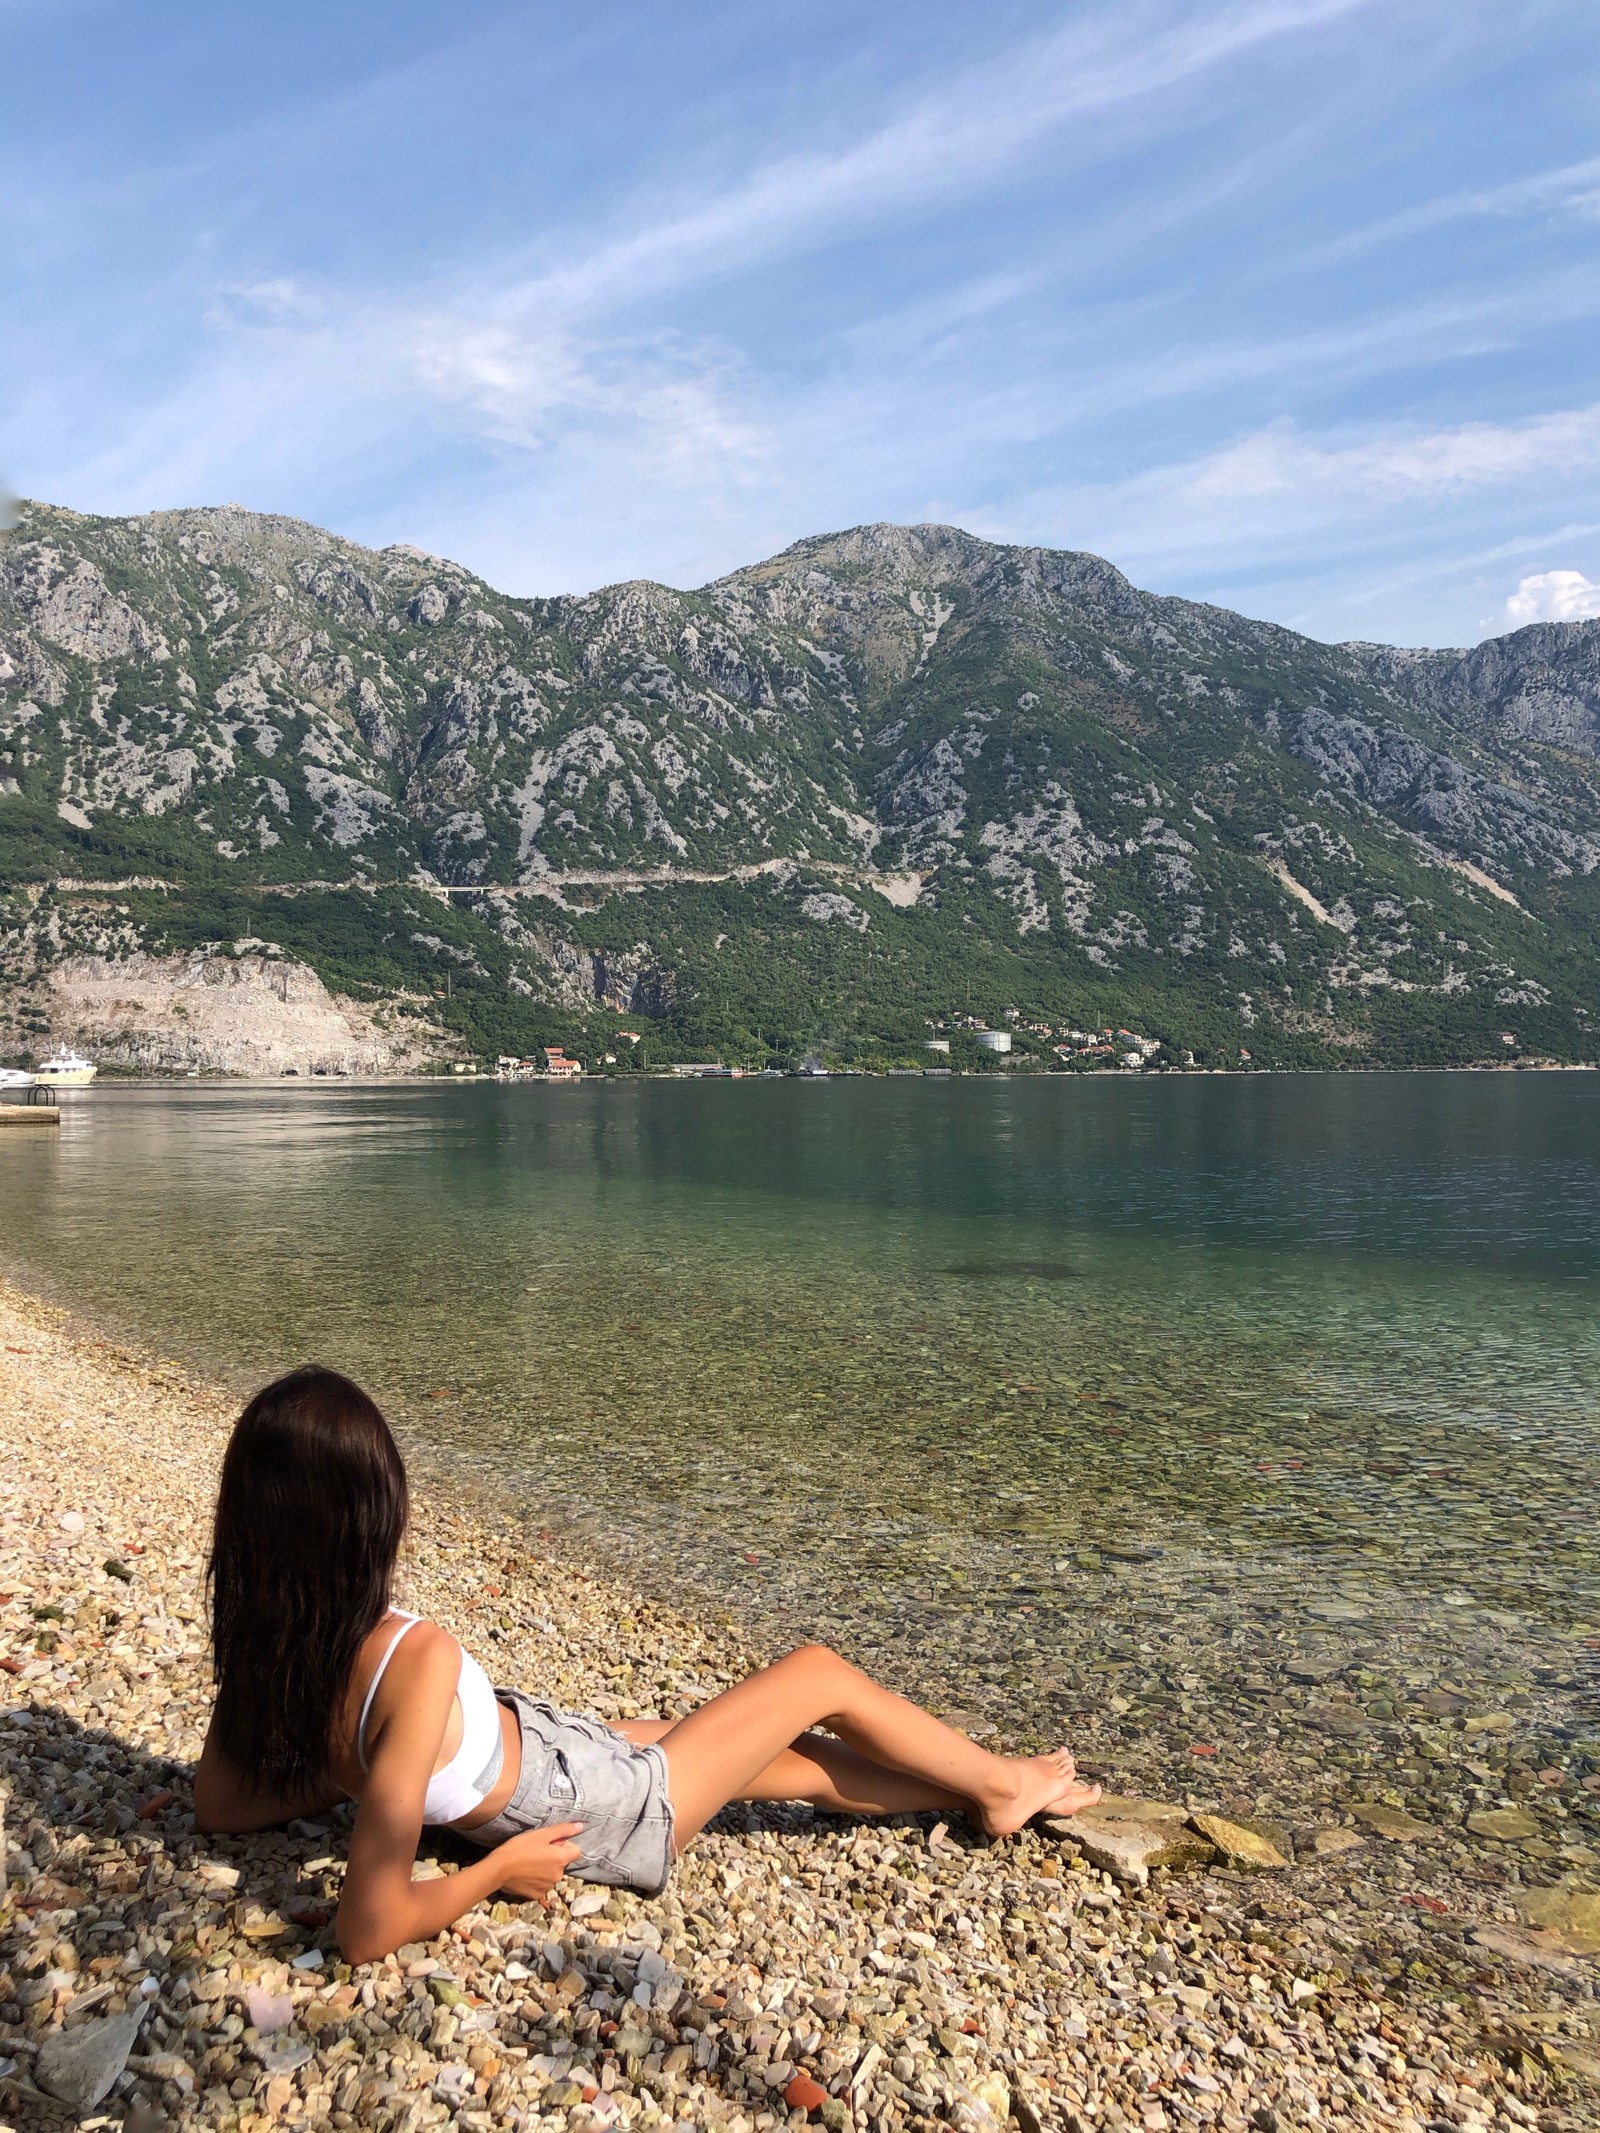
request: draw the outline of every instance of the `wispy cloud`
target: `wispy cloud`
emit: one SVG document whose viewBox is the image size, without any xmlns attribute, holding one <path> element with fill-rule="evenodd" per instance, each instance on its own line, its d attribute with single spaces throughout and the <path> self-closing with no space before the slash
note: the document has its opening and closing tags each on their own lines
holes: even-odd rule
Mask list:
<svg viewBox="0 0 1600 2133">
<path fill-rule="evenodd" d="M 994 28 L 951 0 L 887 0 L 855 29 L 831 7 L 756 11 L 730 40 L 721 10 L 691 11 L 659 33 L 633 0 L 595 0 L 576 29 L 498 2 L 415 22 L 380 56 L 349 35 L 310 86 L 292 69 L 195 107 L 169 92 L 192 55 L 161 29 L 118 50 L 63 123 L 60 155 L 0 151 L 27 295 L 0 357 L 0 453 L 33 490 L 102 511 L 233 496 L 379 539 L 416 538 L 528 591 L 649 573 L 693 583 L 817 528 L 873 517 L 951 517 L 1001 536 L 1101 548 L 1154 583 L 1318 621 L 1371 586 L 1429 585 L 1471 553 L 1517 554 L 1450 594 L 1466 623 L 1501 605 L 1516 574 L 1596 568 L 1600 551 L 1528 533 L 1595 519 L 1596 416 L 1584 345 L 1600 282 L 1560 235 L 1600 211 L 1600 160 L 1559 144 L 1585 89 L 1546 0 L 1509 0 L 1489 14 L 1412 0 L 1012 0 Z M 1482 184 L 1435 199 L 1439 127 L 1473 144 Z M 122 124 L 141 66 L 176 116 L 165 132 Z"/>
<path fill-rule="evenodd" d="M 328 480 L 381 452 L 396 469 L 427 460 L 497 452 L 527 464 L 598 439 L 609 455 L 625 454 L 637 480 L 704 490 L 755 479 L 770 448 L 735 352 L 716 342 L 663 332 L 588 339 L 563 322 L 514 332 L 485 318 L 365 302 L 345 294 L 280 282 L 234 290 L 213 311 L 215 334 L 202 369 L 177 391 L 154 400 L 71 472 L 71 493 L 100 497 L 100 509 L 135 509 L 215 493 L 219 467 L 231 491 L 249 466 L 271 462 L 276 482 Z"/>
<path fill-rule="evenodd" d="M 1469 423 L 1431 431 L 1393 431 L 1357 442 L 1328 445 L 1304 435 L 1289 421 L 1275 423 L 1210 456 L 1177 476 L 1176 492 L 1195 503 L 1290 495 L 1309 500 L 1321 495 L 1389 500 L 1417 494 L 1435 496 L 1490 484 L 1522 480 L 1549 469 L 1600 466 L 1600 402 L 1511 424 Z"/>
<path fill-rule="evenodd" d="M 218 286 L 205 311 L 209 337 L 164 406 L 152 401 L 114 444 L 75 471 L 112 484 L 107 504 L 123 504 L 153 488 L 166 497 L 226 438 L 237 460 L 266 429 L 322 439 L 330 430 L 351 450 L 403 428 L 402 403 L 438 409 L 486 445 L 539 454 L 574 428 L 626 434 L 644 465 L 693 478 L 697 459 L 711 483 L 747 477 L 771 458 L 771 429 L 749 361 L 723 337 L 628 323 L 650 295 L 827 242 L 844 231 L 962 195 L 1016 167 L 1046 137 L 1186 85 L 1258 49 L 1361 13 L 1372 0 L 1235 0 L 1199 13 L 1168 0 L 1092 12 L 1052 35 L 1021 41 L 988 60 L 908 91 L 898 112 L 829 150 L 778 156 L 662 215 L 658 195 L 634 197 L 632 223 L 586 247 L 570 241 L 564 263 L 530 277 L 512 256 L 467 258 L 398 290 L 344 289 L 311 275 L 272 274 Z M 1037 289 L 1041 270 L 1012 267 L 928 299 L 887 331 L 926 361 L 941 330 L 977 320 Z M 1153 126 L 1185 124 L 1183 112 L 1152 115 Z M 315 402 L 298 422 L 289 413 L 304 398 Z M 1227 181 L 1197 188 L 1201 201 Z"/>
<path fill-rule="evenodd" d="M 1273 611 L 1292 625 L 1330 636 L 1351 634 L 1356 618 L 1404 614 L 1418 588 L 1448 583 L 1474 589 L 1474 605 L 1444 636 L 1452 642 L 1535 618 L 1533 612 L 1481 619 L 1484 594 L 1501 601 L 1506 577 L 1488 567 L 1513 557 L 1539 558 L 1591 542 L 1598 528 L 1588 520 L 1486 540 L 1464 554 L 1459 536 L 1463 527 L 1504 528 L 1508 517 L 1551 492 L 1582 497 L 1600 463 L 1599 402 L 1515 422 L 1374 428 L 1318 434 L 1284 421 L 1261 426 L 1213 452 L 1149 468 L 1130 478 L 1047 488 L 988 512 L 981 530 L 1001 539 L 1035 539 L 1108 553 L 1143 582 L 1197 584 L 1225 604 L 1253 606 L 1249 586 L 1266 580 L 1278 589 Z M 1564 573 L 1537 572 L 1523 583 L 1548 619 L 1564 593 L 1577 598 Z M 1388 624 L 1396 641 L 1416 641 L 1417 633 Z"/>
<path fill-rule="evenodd" d="M 655 217 L 581 257 L 503 291 L 498 307 L 507 314 L 546 307 L 580 308 L 726 272 L 959 192 L 1016 165 L 1042 138 L 1078 120 L 1169 90 L 1257 47 L 1361 12 L 1374 0 L 1238 0 L 1208 14 L 1129 6 L 1090 17 L 1053 36 L 1028 42 L 915 98 L 899 116 L 834 151 L 780 156 L 708 198 Z"/>
<path fill-rule="evenodd" d="M 1600 403 L 1509 424 L 1472 423 L 1431 430 L 1390 428 L 1361 437 L 1318 437 L 1287 422 L 1271 423 L 1197 459 L 1156 466 L 1125 480 L 1046 491 L 1031 500 L 1026 516 L 1073 529 L 1069 544 L 1086 543 L 1153 561 L 1210 555 L 1218 568 L 1231 568 L 1247 556 L 1327 553 L 1330 537 L 1349 550 L 1386 550 L 1415 536 L 1418 511 L 1440 511 L 1484 494 L 1522 495 L 1557 473 L 1568 482 L 1600 466 Z"/>
<path fill-rule="evenodd" d="M 1491 187 L 1460 190 L 1379 220 L 1315 248 L 1306 255 L 1307 266 L 1323 266 L 1387 244 L 1436 231 L 1452 223 L 1480 218 L 1506 218 L 1554 212 L 1586 222 L 1600 221 L 1600 157 L 1593 157 Z"/>
</svg>

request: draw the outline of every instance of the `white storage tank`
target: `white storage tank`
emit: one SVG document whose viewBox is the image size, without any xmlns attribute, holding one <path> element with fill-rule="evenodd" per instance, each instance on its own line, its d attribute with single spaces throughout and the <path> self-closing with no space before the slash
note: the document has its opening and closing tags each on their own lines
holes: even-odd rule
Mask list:
<svg viewBox="0 0 1600 2133">
<path fill-rule="evenodd" d="M 975 1032 L 975 1041 L 979 1048 L 995 1054 L 1003 1054 L 1011 1052 L 1013 1040 L 1010 1032 L 985 1029 Z"/>
</svg>

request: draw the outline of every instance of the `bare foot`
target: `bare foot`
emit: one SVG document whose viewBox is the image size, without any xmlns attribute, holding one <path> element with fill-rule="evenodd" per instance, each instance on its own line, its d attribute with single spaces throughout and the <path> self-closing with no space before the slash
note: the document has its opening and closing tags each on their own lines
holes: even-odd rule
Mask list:
<svg viewBox="0 0 1600 2133">
<path fill-rule="evenodd" d="M 1096 1804 L 1102 1796 L 1102 1789 L 1100 1785 L 1073 1780 L 1045 1811 L 1055 1817 L 1069 1817 Z"/>
<path fill-rule="evenodd" d="M 1034 1758 L 1006 1758 L 992 1799 L 980 1805 L 980 1820 L 990 1837 L 1014 1833 L 1035 1816 L 1046 1812 L 1069 1816 L 1093 1804 L 1101 1797 L 1101 1788 L 1078 1781 L 1072 1755 L 1065 1749 Z"/>
</svg>

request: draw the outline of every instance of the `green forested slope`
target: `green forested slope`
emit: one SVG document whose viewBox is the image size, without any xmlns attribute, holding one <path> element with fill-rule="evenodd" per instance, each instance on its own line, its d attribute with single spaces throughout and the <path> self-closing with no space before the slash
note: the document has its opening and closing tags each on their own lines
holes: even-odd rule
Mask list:
<svg viewBox="0 0 1600 2133">
<path fill-rule="evenodd" d="M 913 1058 L 930 1021 L 960 1016 L 1144 1029 L 1208 1064 L 1309 1065 L 1594 1056 L 1600 943 L 1600 623 L 1541 626 L 1463 653 L 1323 645 L 1230 613 L 1140 592 L 1097 557 L 991 545 L 944 527 L 870 527 L 812 541 L 692 594 L 639 583 L 563 600 L 513 601 L 451 564 L 409 549 L 366 551 L 302 524 L 226 508 L 103 521 L 31 505 L 0 552 L 0 947 L 13 1050 L 47 1022 L 49 973 L 61 958 L 269 939 L 356 998 L 390 998 L 456 1030 L 471 1049 L 527 1051 L 552 1038 L 602 1053 L 622 1025 L 644 1032 L 643 1056 Z"/>
</svg>

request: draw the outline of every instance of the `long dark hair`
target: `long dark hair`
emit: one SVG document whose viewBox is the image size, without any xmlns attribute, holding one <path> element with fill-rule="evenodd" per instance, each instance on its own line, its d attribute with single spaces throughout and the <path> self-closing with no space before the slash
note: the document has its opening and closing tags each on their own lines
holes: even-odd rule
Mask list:
<svg viewBox="0 0 1600 2133">
<path fill-rule="evenodd" d="M 217 1729 L 221 1746 L 250 1784 L 289 1800 L 306 1797 L 325 1784 L 333 1719 L 347 1689 L 357 1653 L 390 1604 L 392 1575 L 408 1517 L 405 1467 L 389 1427 L 372 1399 L 350 1380 L 327 1368 L 305 1365 L 268 1386 L 251 1400 L 235 1425 L 224 1459 L 207 1574 L 211 1594 Z"/>
</svg>

